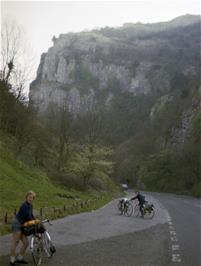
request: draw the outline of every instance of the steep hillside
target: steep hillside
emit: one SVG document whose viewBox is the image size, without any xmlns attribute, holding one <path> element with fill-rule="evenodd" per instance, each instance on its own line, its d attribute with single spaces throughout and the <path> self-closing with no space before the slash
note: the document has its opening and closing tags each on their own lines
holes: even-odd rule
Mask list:
<svg viewBox="0 0 201 266">
<path fill-rule="evenodd" d="M 66 187 L 59 185 L 55 185 L 48 177 L 45 172 L 33 167 L 28 166 L 22 161 L 16 158 L 13 152 L 6 147 L 5 143 L 1 139 L 0 144 L 0 221 L 0 235 L 11 231 L 10 223 L 8 226 L 1 226 L 6 214 L 9 223 L 11 221 L 14 212 L 18 210 L 19 207 L 25 199 L 25 195 L 27 191 L 32 190 L 36 192 L 36 198 L 34 202 L 34 212 L 37 217 L 40 217 L 42 207 L 42 213 L 43 217 L 52 219 L 75 213 L 97 208 L 103 205 L 107 202 L 111 200 L 114 195 L 114 193 L 107 191 L 107 193 L 95 190 L 89 190 L 84 192 L 73 189 L 66 189 Z M 118 188 L 114 186 L 114 192 L 119 193 Z"/>
<path fill-rule="evenodd" d="M 25 193 L 30 190 L 35 190 L 37 197 L 35 202 L 35 206 L 38 211 L 40 207 L 59 207 L 65 204 L 69 204 L 71 200 L 66 197 L 66 198 L 59 197 L 59 194 L 63 195 L 64 194 L 68 195 L 77 193 L 79 192 L 72 192 L 68 191 L 61 187 L 53 185 L 52 183 L 45 173 L 36 168 L 28 166 L 20 160 L 17 160 L 13 153 L 7 149 L 2 141 L 0 143 L 0 188 L 1 186 L 0 197 L 1 201 L 0 210 L 1 215 L 7 211 L 10 213 L 14 211 L 15 207 L 17 209 L 24 199 Z"/>
</svg>

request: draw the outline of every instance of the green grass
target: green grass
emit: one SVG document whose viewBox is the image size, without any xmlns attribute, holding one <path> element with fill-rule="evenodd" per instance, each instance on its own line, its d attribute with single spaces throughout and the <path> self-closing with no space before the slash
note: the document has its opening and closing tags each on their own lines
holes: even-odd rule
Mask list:
<svg viewBox="0 0 201 266">
<path fill-rule="evenodd" d="M 54 186 L 50 181 L 46 175 L 42 172 L 36 169 L 32 169 L 23 164 L 23 162 L 16 160 L 6 149 L 1 146 L 0 149 L 0 197 L 1 201 L 0 206 L 0 213 L 3 211 L 11 211 L 18 207 L 24 200 L 25 193 L 29 190 L 35 191 L 37 196 L 34 204 L 36 208 L 47 206 L 58 206 L 61 204 L 69 202 L 69 199 L 59 197 L 58 194 L 65 194 L 68 192 L 60 187 Z"/>
<path fill-rule="evenodd" d="M 64 205 L 68 209 L 64 212 L 56 214 L 50 212 L 48 215 L 52 218 L 62 217 L 69 214 L 86 211 L 99 208 L 111 200 L 115 194 L 107 191 L 103 192 L 91 191 L 83 192 L 75 190 L 67 190 L 65 187 L 57 186 L 51 182 L 47 175 L 38 169 L 29 167 L 21 161 L 16 159 L 12 152 L 0 141 L 0 222 L 2 222 L 6 213 L 8 213 L 9 221 L 11 221 L 14 210 L 18 210 L 20 206 L 24 201 L 26 192 L 32 190 L 37 194 L 33 204 L 35 213 L 40 213 L 40 208 L 49 207 L 59 209 L 63 209 Z M 70 206 L 76 205 L 76 203 L 86 202 L 88 199 L 89 205 L 82 207 L 75 207 L 71 210 Z M 4 226 L 0 226 L 0 234 L 4 234 L 9 232 L 9 225 Z M 119 192 L 116 190 L 116 196 Z"/>
</svg>

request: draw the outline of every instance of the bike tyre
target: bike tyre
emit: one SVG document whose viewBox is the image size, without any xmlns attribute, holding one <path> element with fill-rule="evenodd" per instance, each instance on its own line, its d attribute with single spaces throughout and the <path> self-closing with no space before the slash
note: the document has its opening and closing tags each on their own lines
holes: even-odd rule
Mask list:
<svg viewBox="0 0 201 266">
<path fill-rule="evenodd" d="M 133 207 L 131 203 L 129 202 L 127 207 L 126 208 L 125 215 L 129 217 L 132 215 L 133 211 Z"/>
<path fill-rule="evenodd" d="M 140 206 L 138 205 L 136 205 L 134 209 L 134 215 L 135 217 L 139 217 L 140 213 Z"/>
<path fill-rule="evenodd" d="M 43 249 L 48 258 L 52 257 L 53 253 L 51 250 L 52 250 L 52 247 L 53 245 L 49 234 L 46 230 L 42 235 L 43 245 Z"/>
<path fill-rule="evenodd" d="M 154 217 L 155 213 L 154 209 L 152 209 L 151 212 L 145 212 L 147 213 L 143 216 L 146 218 L 151 219 Z"/>
<path fill-rule="evenodd" d="M 33 261 L 36 266 L 37 266 L 41 265 L 42 261 L 43 246 L 42 239 L 43 238 L 39 238 L 36 236 L 32 236 L 31 241 L 31 249 Z"/>
<path fill-rule="evenodd" d="M 123 213 L 123 208 L 121 203 L 119 202 L 117 206 L 118 210 L 122 216 Z"/>
</svg>

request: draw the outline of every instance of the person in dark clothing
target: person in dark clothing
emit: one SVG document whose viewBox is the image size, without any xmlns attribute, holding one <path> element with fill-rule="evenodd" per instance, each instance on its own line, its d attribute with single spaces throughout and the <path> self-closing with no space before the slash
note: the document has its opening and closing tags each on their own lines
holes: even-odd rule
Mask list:
<svg viewBox="0 0 201 266">
<path fill-rule="evenodd" d="M 133 200 L 137 199 L 139 203 L 140 208 L 141 216 L 144 217 L 143 210 L 143 206 L 145 202 L 145 196 L 142 195 L 142 193 L 141 195 L 139 191 L 134 192 L 137 193 L 135 194 L 137 195 L 130 199 Z"/>
<path fill-rule="evenodd" d="M 11 248 L 10 265 L 20 265 L 16 263 L 25 264 L 27 264 L 23 257 L 28 246 L 28 240 L 26 236 L 22 233 L 22 226 L 24 223 L 35 219 L 34 215 L 33 214 L 33 208 L 32 203 L 35 197 L 35 193 L 32 191 L 30 191 L 26 193 L 26 199 L 24 203 L 21 206 L 13 221 L 12 222 L 12 235 Z M 17 258 L 16 257 L 16 249 L 18 245 L 20 240 L 22 241 L 22 246 L 20 250 L 20 252 Z"/>
</svg>

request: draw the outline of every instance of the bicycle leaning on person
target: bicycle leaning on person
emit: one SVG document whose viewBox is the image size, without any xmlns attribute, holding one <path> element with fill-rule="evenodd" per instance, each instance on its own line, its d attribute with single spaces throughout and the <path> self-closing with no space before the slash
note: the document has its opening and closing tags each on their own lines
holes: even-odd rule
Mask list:
<svg viewBox="0 0 201 266">
<path fill-rule="evenodd" d="M 140 209 L 141 217 L 144 217 L 144 210 L 143 212 L 144 205 L 146 201 L 145 200 L 145 196 L 143 195 L 138 191 L 135 192 L 136 196 L 135 196 L 129 200 L 133 201 L 131 200 L 136 200 L 137 199 L 138 200 Z"/>
<path fill-rule="evenodd" d="M 11 244 L 10 261 L 10 265 L 14 265 L 24 264 L 28 264 L 28 262 L 24 260 L 24 255 L 29 244 L 27 237 L 24 233 L 23 235 L 22 228 L 23 224 L 31 220 L 34 220 L 35 218 L 33 214 L 33 208 L 32 204 L 34 199 L 36 195 L 34 191 L 28 191 L 25 196 L 25 201 L 21 206 L 18 212 L 12 222 L 12 237 Z M 22 242 L 22 246 L 18 255 L 17 257 L 16 254 L 16 249 L 20 241 Z"/>
</svg>

